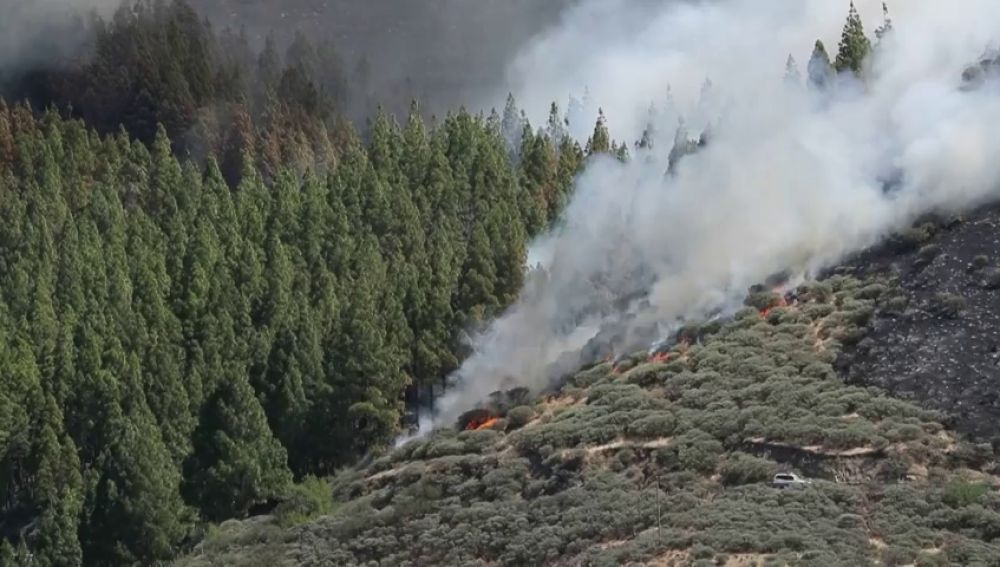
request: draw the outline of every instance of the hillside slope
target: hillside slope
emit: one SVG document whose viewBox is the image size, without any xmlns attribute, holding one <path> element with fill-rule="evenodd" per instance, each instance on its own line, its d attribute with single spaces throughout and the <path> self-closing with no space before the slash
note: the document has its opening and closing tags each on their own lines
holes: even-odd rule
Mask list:
<svg viewBox="0 0 1000 567">
<path fill-rule="evenodd" d="M 905 286 L 858 272 L 860 277 L 841 275 L 803 285 L 789 295 L 760 291 L 747 298 L 748 307 L 729 322 L 685 328 L 670 349 L 651 359 L 644 353 L 581 370 L 555 394 L 526 405 L 509 395 L 465 416 L 454 429 L 442 430 L 331 480 L 334 499 L 283 505 L 272 515 L 221 525 L 180 566 L 230 565 L 858 565 L 866 563 L 893 565 L 995 565 L 1000 553 L 1000 483 L 991 446 L 969 444 L 941 425 L 949 416 L 886 395 L 880 390 L 845 384 L 834 368 L 841 353 L 858 358 L 856 345 L 872 327 L 875 340 L 909 292 Z M 779 490 L 768 482 L 777 471 L 797 471 L 814 481 L 802 490 Z M 306 514 L 324 514 L 303 523 Z"/>
<path fill-rule="evenodd" d="M 896 281 L 901 295 L 886 317 L 874 325 L 869 336 L 855 347 L 847 350 L 839 365 L 849 382 L 879 386 L 900 397 L 916 400 L 928 407 L 946 412 L 958 430 L 982 441 L 1000 440 L 1000 273 L 1000 209 L 990 207 L 968 215 L 965 219 L 922 223 L 883 247 L 863 254 L 846 263 L 839 271 L 865 277 L 877 274 Z"/>
</svg>

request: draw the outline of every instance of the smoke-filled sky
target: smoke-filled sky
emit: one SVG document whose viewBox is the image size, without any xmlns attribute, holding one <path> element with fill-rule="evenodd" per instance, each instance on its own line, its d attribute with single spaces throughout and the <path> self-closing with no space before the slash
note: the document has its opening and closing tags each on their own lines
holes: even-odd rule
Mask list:
<svg viewBox="0 0 1000 567">
<path fill-rule="evenodd" d="M 563 9 L 578 0 L 200 0 L 190 2 L 220 26 L 245 27 L 258 41 L 272 31 L 286 40 L 298 30 L 315 39 L 333 39 L 349 66 L 353 67 L 364 56 L 371 67 L 371 91 L 392 108 L 405 112 L 411 97 L 417 97 L 431 110 L 441 114 L 462 104 L 475 108 L 484 101 L 498 99 L 503 103 L 505 66 L 523 44 L 555 22 Z"/>
<path fill-rule="evenodd" d="M 348 68 L 344 70 L 349 80 L 356 65 L 364 56 L 370 65 L 370 93 L 396 110 L 406 112 L 411 96 L 421 99 L 425 107 L 440 114 L 463 104 L 478 110 L 481 104 L 498 100 L 503 104 L 505 65 L 523 44 L 555 22 L 562 11 L 579 0 L 187 0 L 190 5 L 212 22 L 216 28 L 245 29 L 257 49 L 271 33 L 284 45 L 300 30 L 313 40 L 333 39 Z M 52 31 L 72 15 L 94 11 L 109 17 L 124 0 L 0 0 L 0 72 L 47 64 L 84 54 L 79 48 L 85 37 L 66 37 L 64 29 Z"/>
<path fill-rule="evenodd" d="M 527 294 L 475 342 L 476 352 L 452 378 L 459 383 L 439 404 L 439 423 L 446 424 L 501 385 L 543 386 L 549 378 L 546 367 L 568 349 L 579 348 L 607 318 L 608 298 L 646 286 L 649 306 L 635 307 L 639 322 L 669 324 L 739 301 L 749 286 L 780 270 L 809 272 L 870 244 L 927 210 L 964 208 L 1000 196 L 1000 138 L 990 133 L 1000 119 L 1000 89 L 960 90 L 961 75 L 1000 35 L 1000 4 L 992 0 L 968 0 L 962 3 L 898 2 L 891 6 L 895 31 L 879 48 L 870 79 L 864 85 L 845 77 L 834 92 L 823 95 L 784 82 L 786 56 L 794 54 L 803 75 L 815 40 L 820 38 L 834 57 L 849 3 L 826 0 L 722 0 L 710 3 L 630 2 L 626 0 L 587 0 L 564 15 L 559 25 L 526 45 L 508 68 L 508 84 L 528 109 L 545 111 L 545 102 L 590 87 L 590 107 L 603 106 L 614 136 L 635 141 L 655 102 L 658 137 L 653 152 L 635 152 L 627 165 L 608 158 L 592 162 L 580 178 L 561 227 L 535 243 L 531 255 L 549 268 L 549 282 Z M 694 137 L 711 122 L 711 142 L 698 153 L 684 158 L 673 176 L 664 176 L 678 118 L 683 113 Z M 857 1 L 869 35 L 882 23 L 881 1 Z M 885 193 L 885 179 L 902 179 L 896 191 Z M 714 84 L 704 97 L 701 93 L 706 77 Z M 668 84 L 677 102 L 668 103 Z"/>
<path fill-rule="evenodd" d="M 71 18 L 94 12 L 107 16 L 118 4 L 118 0 L 0 0 L 0 67 L 0 74 L 11 69 L 51 63 L 53 60 L 75 55 L 74 48 L 81 44 L 84 38 L 78 37 L 66 37 L 64 25 Z"/>
</svg>

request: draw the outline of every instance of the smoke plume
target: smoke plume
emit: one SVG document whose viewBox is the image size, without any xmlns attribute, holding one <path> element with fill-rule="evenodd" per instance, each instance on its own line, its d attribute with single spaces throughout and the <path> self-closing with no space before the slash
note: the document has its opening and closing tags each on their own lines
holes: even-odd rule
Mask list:
<svg viewBox="0 0 1000 567">
<path fill-rule="evenodd" d="M 3 8 L 3 15 L 0 19 L 0 75 L 40 66 L 51 66 L 80 55 L 79 49 L 90 36 L 78 22 L 94 14 L 107 17 L 120 4 L 119 0 L 9 0 L 0 4 Z"/>
<path fill-rule="evenodd" d="M 508 79 L 520 102 L 530 109 L 546 109 L 549 100 L 589 88 L 589 107 L 602 107 L 617 138 L 635 141 L 649 122 L 655 133 L 652 150 L 634 150 L 628 164 L 609 158 L 593 159 L 579 179 L 573 199 L 557 228 L 534 244 L 530 258 L 545 265 L 546 278 L 527 287 L 519 302 L 475 341 L 474 353 L 452 377 L 455 385 L 439 403 L 436 424 L 448 424 L 497 388 L 515 385 L 543 388 L 564 352 L 580 349 L 605 324 L 628 314 L 628 330 L 656 327 L 661 333 L 686 317 L 698 317 L 738 302 L 749 286 L 780 270 L 806 274 L 867 246 L 932 210 L 960 210 L 1000 196 L 1000 138 L 990 133 L 1000 119 L 1000 95 L 988 85 L 974 90 L 962 88 L 962 70 L 979 60 L 1000 28 L 1000 5 L 991 0 L 971 0 L 962 3 L 898 2 L 892 15 L 895 30 L 878 44 L 865 82 L 841 75 L 834 88 L 824 93 L 784 80 L 787 55 L 797 58 L 802 75 L 817 37 L 835 57 L 848 1 L 725 0 L 713 3 L 632 2 L 624 0 L 590 0 L 565 13 L 558 27 L 530 42 L 510 66 Z M 682 115 L 691 140 L 708 129 L 708 143 L 679 161 L 668 176 L 669 156 Z M 869 37 L 883 21 L 880 1 L 857 1 Z"/>
</svg>

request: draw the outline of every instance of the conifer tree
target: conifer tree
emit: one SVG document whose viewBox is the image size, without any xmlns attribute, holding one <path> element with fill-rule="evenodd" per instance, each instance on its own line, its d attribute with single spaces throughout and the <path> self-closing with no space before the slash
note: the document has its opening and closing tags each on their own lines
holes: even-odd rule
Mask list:
<svg viewBox="0 0 1000 567">
<path fill-rule="evenodd" d="M 798 65 L 794 57 L 790 54 L 786 62 L 784 80 L 786 85 L 795 86 L 801 86 L 801 82 L 802 80 Z"/>
<path fill-rule="evenodd" d="M 832 84 L 835 76 L 835 72 L 830 62 L 829 56 L 822 41 L 817 40 L 807 68 L 809 86 L 813 89 L 819 91 L 827 90 Z"/>
<path fill-rule="evenodd" d="M 850 7 L 849 14 L 843 30 L 838 52 L 834 66 L 838 72 L 850 71 L 859 78 L 863 73 L 866 60 L 871 51 L 871 43 L 865 34 L 862 21 L 852 0 Z"/>
<path fill-rule="evenodd" d="M 502 133 L 507 145 L 510 158 L 516 162 L 522 148 L 522 136 L 524 132 L 526 120 L 521 112 L 518 108 L 513 94 L 509 92 L 506 102 L 502 119 Z"/>
<path fill-rule="evenodd" d="M 206 401 L 194 439 L 194 452 L 187 465 L 188 472 L 185 490 L 189 500 L 198 503 L 206 517 L 214 520 L 245 516 L 251 507 L 277 497 L 284 493 L 291 481 L 285 449 L 273 438 L 264 413 L 245 379 L 234 373 L 219 382 L 217 389 Z"/>
<path fill-rule="evenodd" d="M 877 39 L 877 45 L 881 45 L 892 33 L 894 29 L 892 20 L 889 14 L 889 11 L 887 3 L 883 2 L 882 6 L 883 10 L 883 24 L 875 30 L 875 35 Z"/>
<path fill-rule="evenodd" d="M 606 119 L 602 109 L 600 109 L 597 121 L 592 135 L 587 143 L 587 148 L 586 152 L 588 156 L 605 153 L 610 153 L 612 149 L 612 143 L 609 132 L 606 125 Z"/>
</svg>

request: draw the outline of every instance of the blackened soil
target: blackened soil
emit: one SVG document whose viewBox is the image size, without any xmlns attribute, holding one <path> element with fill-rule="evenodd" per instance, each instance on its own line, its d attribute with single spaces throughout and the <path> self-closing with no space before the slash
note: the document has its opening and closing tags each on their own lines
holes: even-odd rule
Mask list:
<svg viewBox="0 0 1000 567">
<path fill-rule="evenodd" d="M 834 271 L 861 277 L 882 276 L 895 281 L 899 285 L 881 300 L 878 314 L 871 324 L 871 332 L 855 346 L 846 348 L 837 365 L 846 382 L 881 387 L 898 397 L 916 401 L 926 407 L 944 412 L 953 427 L 979 441 L 1000 441 L 1000 208 L 988 208 L 965 216 L 962 220 L 934 221 L 900 239 L 860 255 Z"/>
</svg>

